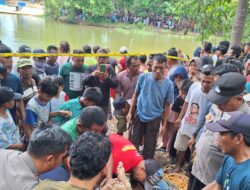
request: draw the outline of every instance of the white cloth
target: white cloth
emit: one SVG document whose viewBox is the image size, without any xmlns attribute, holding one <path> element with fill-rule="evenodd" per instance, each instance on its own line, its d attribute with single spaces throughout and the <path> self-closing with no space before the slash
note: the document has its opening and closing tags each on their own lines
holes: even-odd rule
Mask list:
<svg viewBox="0 0 250 190">
<path fill-rule="evenodd" d="M 207 102 L 204 94 L 201 90 L 201 84 L 200 82 L 196 82 L 191 85 L 191 86 L 186 97 L 185 102 L 188 102 L 188 105 L 187 110 L 184 117 L 183 118 L 181 124 L 180 131 L 182 135 L 186 135 L 190 137 L 191 138 L 197 127 L 200 113 L 201 113 L 202 105 L 203 105 Z"/>
</svg>

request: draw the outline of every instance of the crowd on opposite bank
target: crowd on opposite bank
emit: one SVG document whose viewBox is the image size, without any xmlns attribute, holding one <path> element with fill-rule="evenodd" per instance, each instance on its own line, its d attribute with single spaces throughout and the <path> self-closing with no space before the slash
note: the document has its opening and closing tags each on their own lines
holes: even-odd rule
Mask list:
<svg viewBox="0 0 250 190">
<path fill-rule="evenodd" d="M 225 189 L 242 190 L 250 188 L 250 129 L 248 123 L 250 116 L 250 42 L 243 47 L 230 45 L 228 41 L 222 41 L 214 48 L 210 42 L 204 42 L 201 47 L 195 49 L 193 57 L 187 61 L 179 61 L 178 57 L 188 57 L 179 50 L 172 48 L 165 53 L 146 56 L 122 56 L 119 60 L 108 56 L 109 49 L 95 46 L 84 45 L 82 49 L 72 50 L 76 54 L 87 53 L 85 54 L 97 53 L 98 57 L 56 56 L 51 54 L 69 53 L 71 48 L 69 42 L 61 41 L 59 47 L 48 45 L 46 52 L 52 56 L 32 57 L 20 57 L 15 61 L 10 57 L 0 57 L 0 189 L 20 190 L 25 189 L 50 190 L 63 189 L 90 189 L 117 190 L 144 189 L 148 190 L 159 189 L 166 189 L 167 185 L 163 178 L 163 169 L 154 158 L 156 149 L 166 152 L 176 166 L 167 173 L 179 173 L 185 162 L 190 165 L 188 190 L 214 190 Z M 46 53 L 42 48 L 31 49 L 28 45 L 23 45 L 18 48 L 18 53 Z M 116 117 L 116 134 L 111 133 L 106 120 Z M 0 41 L 0 53 L 11 53 L 12 49 Z M 121 47 L 120 54 L 128 53 L 127 47 Z M 162 144 L 157 146 L 158 136 L 162 136 Z M 123 134 L 128 131 L 128 138 Z"/>
</svg>

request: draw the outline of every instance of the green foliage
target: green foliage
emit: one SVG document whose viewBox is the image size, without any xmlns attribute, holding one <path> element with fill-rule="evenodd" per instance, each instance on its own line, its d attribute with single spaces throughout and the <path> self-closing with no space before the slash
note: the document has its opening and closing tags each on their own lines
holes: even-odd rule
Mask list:
<svg viewBox="0 0 250 190">
<path fill-rule="evenodd" d="M 250 20 L 250 7 L 249 5 L 248 11 L 248 15 L 245 22 L 246 23 L 245 26 L 243 36 L 242 41 L 247 42 L 247 43 L 250 42 L 250 34 L 249 36 L 250 32 L 250 24 L 249 26 Z"/>
<path fill-rule="evenodd" d="M 86 21 L 90 23 L 108 23 L 108 14 L 120 10 L 128 14 L 128 12 L 140 17 L 145 17 L 156 14 L 164 17 L 169 15 L 173 16 L 176 22 L 180 22 L 184 20 L 192 21 L 195 25 L 196 31 L 199 31 L 199 39 L 202 41 L 212 36 L 223 36 L 223 38 L 229 39 L 231 32 L 233 19 L 235 15 L 237 4 L 237 0 L 162 0 L 66 0 L 45 0 L 46 14 L 49 18 L 60 19 L 60 11 L 62 7 L 70 7 L 70 13 L 66 18 L 62 18 L 67 22 L 74 23 L 75 20 L 74 13 L 75 8 L 82 10 Z M 250 25 L 246 24 L 243 38 L 249 41 Z M 136 28 L 141 29 L 145 27 L 141 24 L 139 22 Z M 249 23 L 250 19 L 250 9 L 246 22 Z"/>
<path fill-rule="evenodd" d="M 231 0 L 198 0 L 200 1 L 194 0 L 180 0 L 177 4 L 178 9 L 175 11 L 177 11 L 179 15 L 183 15 L 190 20 L 194 21 L 195 25 L 195 29 L 196 28 L 199 30 L 200 34 L 199 36 L 201 41 L 213 35 L 218 36 L 224 36 L 231 30 L 232 26 L 232 19 L 235 14 L 235 10 L 238 2 Z"/>
</svg>

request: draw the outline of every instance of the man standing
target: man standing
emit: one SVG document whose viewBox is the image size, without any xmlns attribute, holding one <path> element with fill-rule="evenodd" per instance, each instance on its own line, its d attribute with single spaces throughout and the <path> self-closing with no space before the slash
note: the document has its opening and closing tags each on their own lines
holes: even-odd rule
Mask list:
<svg viewBox="0 0 250 190">
<path fill-rule="evenodd" d="M 211 57 L 210 53 L 211 55 L 212 43 L 208 42 L 205 41 L 203 44 L 202 48 L 201 49 L 201 53 L 200 57 L 201 55 L 202 64 L 203 66 L 208 64 L 212 64 L 213 66 L 213 61 L 214 63 L 212 56 Z"/>
<path fill-rule="evenodd" d="M 34 62 L 33 65 L 33 76 L 35 80 L 37 85 L 38 85 L 39 81 L 45 77 L 46 77 L 46 74 L 44 69 L 45 67 L 46 57 L 44 56 L 42 57 L 33 57 Z M 45 51 L 43 49 L 37 48 L 38 49 L 34 49 L 33 52 L 35 54 L 45 54 Z"/>
<path fill-rule="evenodd" d="M 172 75 L 174 72 L 176 68 L 179 64 L 178 59 L 174 58 L 169 58 L 168 57 L 167 62 L 168 76 Z M 170 50 L 169 48 L 168 55 L 169 56 L 174 57 L 178 57 L 178 53 L 175 48 L 171 48 Z"/>
<path fill-rule="evenodd" d="M 142 141 L 144 135 L 144 146 L 143 155 L 145 159 L 153 158 L 156 146 L 157 141 L 157 137 L 159 130 L 161 122 L 162 120 L 162 133 L 164 133 L 166 129 L 168 114 L 169 114 L 170 104 L 173 103 L 174 95 L 174 91 L 172 82 L 164 77 L 164 73 L 166 66 L 166 57 L 161 54 L 154 57 L 153 66 L 153 72 L 141 74 L 138 80 L 134 95 L 133 94 L 131 107 L 127 116 L 127 122 L 131 123 L 136 104 L 137 106 L 137 111 L 134 118 L 133 123 L 134 125 L 132 130 L 131 139 L 133 143 L 136 147 L 138 149 Z M 164 113 L 162 118 L 162 113 Z"/>
<path fill-rule="evenodd" d="M 225 118 L 225 112 L 240 111 L 246 113 L 250 113 L 250 109 L 243 99 L 243 94 L 245 86 L 246 80 L 241 74 L 237 73 L 226 73 L 221 76 L 217 81 L 214 87 L 206 96 L 213 104 L 210 109 L 208 114 L 206 117 L 206 122 L 215 122 L 221 119 Z M 216 139 L 217 133 L 205 130 L 201 135 L 195 147 L 196 149 L 196 157 L 195 157 L 189 182 L 188 190 L 196 190 L 201 189 L 213 181 L 223 161 L 224 155 L 221 151 L 216 143 Z"/>
<path fill-rule="evenodd" d="M 198 126 L 200 119 L 205 117 L 206 111 L 210 109 L 211 104 L 206 98 L 205 96 L 210 90 L 213 86 L 214 82 L 214 76 L 213 72 L 214 68 L 212 65 L 205 65 L 201 70 L 200 78 L 201 76 L 201 82 L 196 82 L 192 84 L 185 99 L 185 102 L 182 108 L 182 110 L 176 122 L 178 126 L 181 120 L 180 128 L 177 133 L 176 139 L 174 144 L 174 148 L 178 151 L 176 165 L 174 172 L 179 172 L 185 157 L 185 153 L 188 147 L 188 142 L 191 137 L 196 130 Z"/>
<path fill-rule="evenodd" d="M 7 86 L 11 88 L 15 93 L 18 93 L 23 94 L 23 92 L 20 80 L 17 76 L 11 73 L 13 62 L 12 57 L 0 57 L 0 64 L 1 62 L 4 66 L 6 70 L 7 74 L 5 75 L 3 80 L 1 80 L 1 86 Z M 15 122 L 17 121 L 16 114 L 17 108 L 19 112 L 21 117 L 20 119 L 23 121 L 25 120 L 25 112 L 23 100 L 19 100 L 21 101 L 18 101 L 18 105 L 16 108 L 16 104 L 10 111 L 11 114 Z M 12 53 L 11 49 L 0 41 L 0 53 Z"/>
<path fill-rule="evenodd" d="M 68 95 L 70 99 L 76 98 L 83 95 L 84 90 L 84 86 L 82 85 L 82 81 L 86 68 L 84 65 L 84 57 L 72 57 L 72 62 L 68 62 L 62 65 L 59 75 L 60 75 L 63 77 L 64 81 L 64 92 Z M 76 54 L 83 54 L 83 51 L 81 50 L 74 50 L 73 53 Z"/>
<path fill-rule="evenodd" d="M 237 190 L 246 190 L 250 189 L 250 176 L 249 172 L 250 168 L 250 126 L 248 122 L 250 121 L 250 115 L 245 113 L 239 112 L 230 112 L 226 118 L 206 125 L 207 129 L 213 132 L 219 132 L 217 139 L 219 146 L 223 153 L 228 154 L 225 157 L 221 167 L 216 176 L 215 181 L 210 184 L 202 190 L 220 190 L 224 189 Z"/>
<path fill-rule="evenodd" d="M 32 77 L 33 69 L 32 63 L 30 59 L 24 58 L 17 60 L 17 65 L 18 73 L 20 74 L 20 78 L 23 92 L 23 97 L 24 105 L 26 106 L 29 100 L 34 96 L 35 96 L 38 91 L 36 84 Z"/>
<path fill-rule="evenodd" d="M 83 85 L 89 87 L 99 87 L 101 90 L 103 97 L 100 104 L 99 105 L 104 111 L 107 116 L 108 112 L 110 97 L 110 88 L 116 88 L 118 84 L 118 83 L 116 75 L 114 68 L 110 65 L 107 64 L 108 60 L 108 56 L 105 54 L 109 54 L 108 53 L 106 49 L 99 49 L 97 53 L 99 54 L 103 54 L 103 56 L 101 56 L 97 57 L 97 65 L 89 67 L 86 71 L 86 75 L 83 80 Z"/>
<path fill-rule="evenodd" d="M 140 71 L 139 72 L 140 65 L 137 56 L 132 56 L 127 58 L 127 69 L 124 71 L 120 72 L 117 76 L 118 82 L 118 86 L 115 91 L 118 97 L 121 96 L 126 100 L 131 99 L 134 93 L 138 77 L 139 77 Z"/>
<path fill-rule="evenodd" d="M 127 66 L 126 68 L 126 58 L 127 60 L 126 56 L 124 56 L 119 60 L 118 69 L 118 73 L 123 71 L 126 70 Z M 121 47 L 120 49 L 120 53 L 123 54 L 127 54 L 128 53 L 128 49 L 125 47 Z"/>
<path fill-rule="evenodd" d="M 46 75 L 52 76 L 53 75 L 58 75 L 59 71 L 59 66 L 57 62 L 57 58 L 59 57 L 56 56 L 48 56 L 45 66 L 45 71 Z M 58 48 L 52 45 L 51 45 L 47 47 L 47 53 L 52 54 L 58 54 Z"/>
</svg>

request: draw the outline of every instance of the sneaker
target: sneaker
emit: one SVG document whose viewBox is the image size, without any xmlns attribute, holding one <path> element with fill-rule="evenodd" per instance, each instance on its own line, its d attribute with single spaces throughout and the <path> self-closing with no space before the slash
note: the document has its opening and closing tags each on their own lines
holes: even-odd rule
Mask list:
<svg viewBox="0 0 250 190">
<path fill-rule="evenodd" d="M 167 152 L 166 147 L 162 146 L 158 148 L 158 150 L 163 152 Z"/>
</svg>

